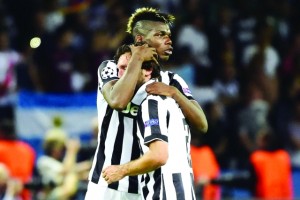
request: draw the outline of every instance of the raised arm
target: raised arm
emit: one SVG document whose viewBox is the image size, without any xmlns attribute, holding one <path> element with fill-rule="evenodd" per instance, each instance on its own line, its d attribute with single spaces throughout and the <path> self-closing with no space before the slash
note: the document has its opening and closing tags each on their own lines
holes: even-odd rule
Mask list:
<svg viewBox="0 0 300 200">
<path fill-rule="evenodd" d="M 113 109 L 122 110 L 124 109 L 132 98 L 136 87 L 137 81 L 141 72 L 141 67 L 143 62 L 151 60 L 157 62 L 156 58 L 157 54 L 154 48 L 147 47 L 148 45 L 137 46 L 129 45 L 132 53 L 132 57 L 130 54 L 126 54 L 123 62 L 124 72 L 120 79 L 111 81 L 105 84 L 102 90 L 103 95 L 105 99 L 108 103 Z M 118 62 L 118 67 L 120 64 Z M 119 58 L 119 62 L 121 61 Z"/>
<path fill-rule="evenodd" d="M 115 182 L 125 177 L 126 176 L 132 176 L 147 173 L 156 169 L 160 167 L 166 163 L 168 158 L 168 145 L 166 142 L 159 140 L 155 140 L 154 142 L 150 143 L 149 147 L 149 151 L 147 151 L 144 155 L 137 159 L 121 165 L 112 165 L 107 167 L 102 171 L 102 175 L 105 180 L 106 180 L 108 184 Z"/>
</svg>

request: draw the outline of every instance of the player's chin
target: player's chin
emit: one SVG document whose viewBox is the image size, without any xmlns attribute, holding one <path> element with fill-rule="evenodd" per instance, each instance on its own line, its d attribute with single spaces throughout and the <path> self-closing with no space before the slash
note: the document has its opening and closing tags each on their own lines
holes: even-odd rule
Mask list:
<svg viewBox="0 0 300 200">
<path fill-rule="evenodd" d="M 168 61 L 170 57 L 169 55 L 161 55 L 160 58 L 160 60 L 164 61 Z"/>
</svg>

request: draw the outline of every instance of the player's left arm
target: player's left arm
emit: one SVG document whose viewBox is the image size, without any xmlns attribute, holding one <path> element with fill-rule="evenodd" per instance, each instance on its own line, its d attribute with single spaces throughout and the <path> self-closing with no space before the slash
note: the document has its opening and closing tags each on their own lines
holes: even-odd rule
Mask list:
<svg viewBox="0 0 300 200">
<path fill-rule="evenodd" d="M 201 133 L 206 133 L 208 128 L 208 125 L 206 117 L 204 112 L 201 107 L 196 100 L 192 99 L 190 100 L 177 89 L 176 87 L 168 85 L 164 83 L 160 82 L 155 82 L 148 85 L 147 84 L 146 91 L 150 94 L 154 94 L 167 96 L 173 98 L 177 103 L 180 107 L 184 115 L 188 121 L 191 126 L 197 130 L 203 132 Z"/>
</svg>

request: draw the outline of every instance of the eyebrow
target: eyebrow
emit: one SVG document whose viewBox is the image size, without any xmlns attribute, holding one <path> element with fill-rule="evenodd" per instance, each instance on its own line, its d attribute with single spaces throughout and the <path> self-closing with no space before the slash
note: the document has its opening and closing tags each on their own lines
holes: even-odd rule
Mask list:
<svg viewBox="0 0 300 200">
<path fill-rule="evenodd" d="M 166 32 L 168 31 L 157 31 L 157 33 L 160 33 L 164 35 L 171 35 L 171 32 L 170 31 Z"/>
</svg>

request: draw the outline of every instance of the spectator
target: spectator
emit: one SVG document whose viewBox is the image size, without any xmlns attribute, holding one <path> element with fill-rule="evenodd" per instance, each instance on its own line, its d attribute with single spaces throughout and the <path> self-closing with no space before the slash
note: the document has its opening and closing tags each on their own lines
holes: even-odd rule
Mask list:
<svg viewBox="0 0 300 200">
<path fill-rule="evenodd" d="M 27 43 L 22 46 L 20 53 L 21 51 L 22 57 L 22 61 L 15 65 L 15 71 L 18 91 L 22 90 L 41 91 L 43 90 L 43 86 L 41 83 L 41 78 L 39 75 L 35 61 L 35 49 L 31 47 L 30 47 L 29 43 Z"/>
<path fill-rule="evenodd" d="M 253 9 L 253 5 L 250 4 L 253 2 L 248 1 L 246 2 L 242 1 L 238 1 L 235 5 L 235 10 L 236 8 L 237 12 L 233 17 L 232 22 L 232 33 L 235 46 L 235 63 L 237 67 L 241 66 L 242 62 L 242 56 L 246 46 L 251 45 L 254 43 L 255 39 L 255 29 L 257 25 L 258 21 L 255 17 L 255 10 Z"/>
<path fill-rule="evenodd" d="M 13 122 L 9 120 L 2 120 L 0 124 L 0 163 L 5 164 L 10 172 L 10 175 L 12 178 L 20 180 L 22 184 L 24 184 L 31 181 L 35 164 L 36 153 L 32 147 L 28 144 L 18 139 L 15 133 Z M 23 189 L 21 194 L 22 200 L 31 200 L 31 194 L 29 190 Z"/>
<path fill-rule="evenodd" d="M 68 139 L 66 134 L 61 128 L 55 128 L 50 130 L 46 134 L 43 145 L 44 149 L 44 155 L 38 158 L 37 163 L 37 168 L 42 180 L 44 187 L 40 194 L 42 199 L 66 199 L 64 200 L 72 199 L 75 197 L 78 191 L 78 187 L 79 181 L 87 178 L 87 174 L 90 167 L 90 162 L 85 162 L 77 163 L 77 154 L 80 148 L 80 141 L 72 139 Z"/>
<path fill-rule="evenodd" d="M 288 152 L 282 148 L 277 138 L 271 130 L 267 128 L 268 129 L 261 129 L 257 135 L 256 140 L 256 149 L 251 155 L 249 159 L 249 166 L 248 171 L 244 171 L 240 173 L 226 174 L 221 175 L 219 178 L 209 180 L 207 183 L 218 184 L 248 189 L 252 194 L 253 197 L 261 199 L 284 199 L 289 200 L 293 199 L 293 194 L 292 175 L 290 158 Z"/>
<path fill-rule="evenodd" d="M 74 89 L 72 86 L 72 75 L 74 71 L 74 66 L 75 52 L 72 44 L 74 37 L 74 32 L 68 25 L 63 25 L 56 29 L 55 33 L 51 36 L 44 38 L 41 46 L 37 49 L 36 54 L 37 64 L 38 70 L 40 74 L 42 83 L 45 90 L 45 92 L 64 93 L 70 93 L 74 91 Z"/>
<path fill-rule="evenodd" d="M 225 106 L 229 106 L 234 104 L 239 98 L 239 87 L 240 87 L 237 75 L 236 69 L 232 62 L 224 61 L 224 64 L 220 70 L 219 75 L 214 80 L 212 85 L 213 89 L 216 93 L 218 98 L 223 105 Z"/>
<path fill-rule="evenodd" d="M 295 94 L 299 91 L 300 85 L 299 87 L 300 66 L 300 31 L 293 36 L 291 44 L 285 55 L 283 59 L 283 63 L 279 73 L 281 90 L 281 97 L 289 97 L 290 95 L 295 96 Z M 287 88 L 292 88 L 288 91 Z"/>
<path fill-rule="evenodd" d="M 216 185 L 208 185 L 202 186 L 200 182 L 210 179 L 218 178 L 220 174 L 220 167 L 214 152 L 210 146 L 202 142 L 203 137 L 198 137 L 194 134 L 192 134 L 191 147 L 191 156 L 192 166 L 194 174 L 194 179 L 195 187 L 196 199 L 211 200 L 221 200 L 221 187 Z"/>
<path fill-rule="evenodd" d="M 7 118 L 13 119 L 14 108 L 16 99 L 16 91 L 17 87 L 16 86 L 15 65 L 19 62 L 21 61 L 21 55 L 15 50 L 10 46 L 10 36 L 7 30 L 5 29 L 1 29 L 0 32 L 0 120 Z"/>
<path fill-rule="evenodd" d="M 277 75 L 271 76 L 267 75 L 264 68 L 264 63 L 266 59 L 268 59 L 264 54 L 263 52 L 256 52 L 251 59 L 242 75 L 243 81 L 242 79 L 241 84 L 242 86 L 244 82 L 246 84 L 250 83 L 254 83 L 259 86 L 262 92 L 262 98 L 267 101 L 270 105 L 272 105 L 277 101 L 278 97 L 278 82 Z"/>
<path fill-rule="evenodd" d="M 226 118 L 222 104 L 216 101 L 216 102 L 207 103 L 204 108 L 205 108 L 205 112 L 208 120 L 209 128 L 206 134 L 200 138 L 202 144 L 204 144 L 210 147 L 214 154 L 221 169 L 225 169 L 229 168 L 234 157 L 232 143 L 233 145 L 232 139 L 233 141 L 232 134 L 228 127 L 228 121 Z"/>
<path fill-rule="evenodd" d="M 258 53 L 260 53 L 264 56 L 263 63 L 263 69 L 264 73 L 267 77 L 272 78 L 276 77 L 277 71 L 280 61 L 280 59 L 278 51 L 274 48 L 272 44 L 273 32 L 273 26 L 270 24 L 266 23 L 258 27 L 258 31 L 256 34 L 256 43 L 245 46 L 242 57 L 243 58 L 242 62 L 243 66 L 247 67 L 252 57 Z"/>
<path fill-rule="evenodd" d="M 86 143 L 82 143 L 81 146 L 80 150 L 78 153 L 78 160 L 81 161 L 88 160 L 92 160 L 95 152 L 97 148 L 98 138 L 98 117 L 96 117 L 92 119 L 91 124 L 91 134 Z"/>
<path fill-rule="evenodd" d="M 98 78 L 96 71 L 98 70 L 99 64 L 102 60 L 107 60 L 112 57 L 113 53 L 109 49 L 108 44 L 110 40 L 107 32 L 106 29 L 100 30 L 101 29 L 92 32 L 90 41 L 88 47 L 88 52 L 87 54 L 89 67 L 87 71 L 88 71 L 89 79 L 87 83 L 85 90 L 90 91 L 94 90 L 98 83 Z"/>
<path fill-rule="evenodd" d="M 3 200 L 22 200 L 20 195 L 22 188 L 22 184 L 20 181 L 20 180 L 12 178 L 10 175 L 9 169 L 2 163 L 0 163 L 0 199 Z"/>
<path fill-rule="evenodd" d="M 213 67 L 219 67 L 222 62 L 220 56 L 226 47 L 229 42 L 228 43 L 229 40 L 232 44 L 233 28 L 232 20 L 233 18 L 233 13 L 230 7 L 226 6 L 223 6 L 218 9 L 216 18 L 216 23 L 211 23 L 209 27 L 209 31 L 208 35 L 209 39 L 209 46 L 210 56 L 212 63 Z M 234 50 L 232 47 L 232 54 L 234 55 Z M 230 46 L 234 47 L 234 45 L 233 44 Z M 236 63 L 232 63 L 233 65 Z M 234 56 L 233 57 L 234 60 Z"/>
<path fill-rule="evenodd" d="M 208 38 L 205 32 L 204 25 L 205 21 L 203 16 L 198 13 L 190 18 L 190 23 L 182 26 L 178 31 L 177 40 L 177 48 L 181 48 L 187 46 L 190 48 L 193 61 L 196 66 L 196 69 L 199 74 L 200 78 L 197 77 L 198 82 L 196 83 L 202 85 L 206 85 L 211 82 L 210 77 L 211 79 L 211 62 L 208 56 L 209 47 Z"/>
<path fill-rule="evenodd" d="M 249 156 L 249 155 L 255 148 L 255 141 L 256 135 L 261 128 L 268 126 L 268 116 L 270 107 L 268 103 L 263 98 L 261 89 L 254 83 L 248 83 L 245 89 L 244 103 L 241 109 L 237 113 L 237 136 L 239 141 L 238 146 L 239 151 L 236 152 L 239 160 L 240 167 L 244 167 L 245 162 L 244 158 Z"/>
</svg>

